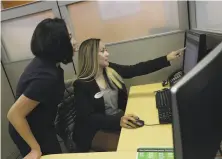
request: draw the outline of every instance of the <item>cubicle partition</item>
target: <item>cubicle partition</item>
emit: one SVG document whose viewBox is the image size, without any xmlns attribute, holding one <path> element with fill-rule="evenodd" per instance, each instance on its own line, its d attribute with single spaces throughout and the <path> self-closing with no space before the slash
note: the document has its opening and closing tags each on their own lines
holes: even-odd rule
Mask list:
<svg viewBox="0 0 222 159">
<path fill-rule="evenodd" d="M 35 1 L 37 2 L 28 3 L 28 4 L 12 8 L 6 9 L 1 11 L 1 24 L 2 28 L 1 41 L 1 61 L 3 66 L 1 66 L 2 81 L 1 94 L 2 99 L 1 104 L 1 111 L 2 135 L 1 158 L 8 159 L 14 159 L 18 157 L 19 153 L 17 149 L 10 138 L 8 132 L 8 121 L 6 117 L 8 111 L 15 99 L 14 98 L 13 93 L 15 93 L 16 85 L 20 76 L 24 69 L 31 60 L 33 56 L 30 49 L 30 42 L 32 34 L 37 24 L 42 20 L 46 18 L 60 17 L 59 10 L 56 2 Z"/>
<path fill-rule="evenodd" d="M 130 65 L 135 64 L 138 62 L 156 58 L 161 56 L 165 56 L 168 53 L 174 50 L 181 49 L 184 45 L 184 32 L 182 31 L 171 31 L 173 32 L 164 33 L 156 35 L 151 36 L 148 38 L 140 39 L 126 42 L 113 45 L 108 45 L 108 50 L 110 53 L 110 58 L 109 56 L 110 61 L 120 64 L 126 65 Z M 127 80 L 124 81 L 127 87 L 128 90 L 130 86 L 136 85 L 139 85 L 157 82 L 160 82 L 166 79 L 173 72 L 182 67 L 182 61 L 183 57 L 182 56 L 179 60 L 171 62 L 171 66 L 163 69 L 154 73 L 142 76 Z"/>
<path fill-rule="evenodd" d="M 220 18 L 222 15 L 221 5 L 222 7 L 222 1 L 190 1 L 189 4 L 190 18 L 189 16 L 191 28 L 194 29 L 205 31 L 215 32 L 218 33 L 222 34 L 222 18 Z"/>
<path fill-rule="evenodd" d="M 14 159 L 18 157 L 19 155 L 18 149 L 17 149 L 15 145 L 12 141 L 9 135 L 8 130 L 7 113 L 10 107 L 13 103 L 14 101 L 14 97 L 9 84 L 5 73 L 3 67 L 1 63 L 1 158 L 6 159 Z"/>
<path fill-rule="evenodd" d="M 30 3 L 26 5 L 8 9 L 2 11 L 2 20 L 1 18 L 2 32 L 1 40 L 2 46 L 2 61 L 5 67 L 7 74 L 9 78 L 9 81 L 11 84 L 14 91 L 19 77 L 22 72 L 27 65 L 33 57 L 30 48 L 30 43 L 32 34 L 37 24 L 42 20 L 46 18 L 60 17 L 59 11 L 56 2 L 48 2 L 38 1 L 36 2 Z"/>
<path fill-rule="evenodd" d="M 64 18 L 74 38 L 79 44 L 84 40 L 91 37 L 100 38 L 105 43 L 110 54 L 110 61 L 120 64 L 133 64 L 165 55 L 172 51 L 183 47 L 184 41 L 184 32 L 188 27 L 187 4 L 186 2 L 168 1 L 131 1 L 127 2 L 119 1 L 81 1 L 78 0 L 74 1 L 59 1 L 58 3 L 62 18 Z M 129 85 L 144 84 L 150 83 L 156 81 L 160 81 L 167 77 L 171 72 L 180 67 L 181 61 L 173 63 L 173 67 L 168 68 L 156 73 L 131 80 L 126 80 L 126 83 L 129 89 Z M 65 77 L 72 77 L 73 72 L 72 68 L 68 68 Z M 78 55 L 74 55 L 74 60 L 78 71 Z"/>
</svg>

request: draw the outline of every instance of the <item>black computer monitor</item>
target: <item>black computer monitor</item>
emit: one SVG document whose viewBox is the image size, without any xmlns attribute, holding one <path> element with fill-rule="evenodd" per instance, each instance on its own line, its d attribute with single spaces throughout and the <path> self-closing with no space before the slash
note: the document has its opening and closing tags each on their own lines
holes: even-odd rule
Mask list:
<svg viewBox="0 0 222 159">
<path fill-rule="evenodd" d="M 206 48 L 207 52 L 208 53 L 214 49 L 221 41 L 222 43 L 222 33 L 215 33 L 209 32 L 205 32 L 206 36 L 206 44 L 207 50 Z"/>
<path fill-rule="evenodd" d="M 177 83 L 171 88 L 172 98 L 173 126 L 173 135 L 174 141 L 175 159 L 214 159 L 216 153 L 219 149 L 222 138 L 222 69 L 222 43 L 221 43 L 202 60 L 188 73 Z"/>
<path fill-rule="evenodd" d="M 195 30 L 196 32 L 201 33 L 206 35 L 206 49 L 207 53 L 208 53 L 214 49 L 221 41 L 222 43 L 222 33 L 213 32 L 200 30 Z"/>
<path fill-rule="evenodd" d="M 184 54 L 183 63 L 183 70 L 184 74 L 188 73 L 206 54 L 206 35 L 202 33 L 197 32 L 197 31 L 190 30 L 186 32 L 185 39 L 185 45 L 186 49 Z"/>
</svg>

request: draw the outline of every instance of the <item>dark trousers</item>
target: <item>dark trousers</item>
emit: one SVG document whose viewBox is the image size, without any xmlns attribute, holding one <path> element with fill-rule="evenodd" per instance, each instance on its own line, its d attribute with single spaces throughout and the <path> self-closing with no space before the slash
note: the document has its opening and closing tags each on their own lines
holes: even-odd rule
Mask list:
<svg viewBox="0 0 222 159">
<path fill-rule="evenodd" d="M 108 131 L 114 131 L 112 132 L 120 131 L 121 129 L 120 124 L 120 119 L 124 114 L 124 112 L 121 112 L 115 115 L 118 120 L 119 118 L 119 121 L 116 123 L 119 124 L 113 127 L 110 127 L 98 124 L 99 123 L 97 119 L 89 121 L 88 123 L 76 123 L 75 128 L 73 135 L 74 142 L 76 143 L 77 148 L 77 152 L 89 152 L 90 149 L 92 144 L 92 141 L 94 137 L 99 130 Z"/>
<path fill-rule="evenodd" d="M 59 143 L 55 132 L 50 132 L 52 133 L 47 132 L 46 131 L 47 135 L 44 135 L 44 139 L 38 140 L 38 142 L 40 146 L 42 154 L 43 155 L 55 154 L 59 154 L 62 153 L 61 148 Z M 15 130 L 14 128 L 9 126 L 9 132 L 12 139 L 16 145 L 20 152 L 23 157 L 25 157 L 31 150 L 29 146 L 19 135 Z"/>
</svg>

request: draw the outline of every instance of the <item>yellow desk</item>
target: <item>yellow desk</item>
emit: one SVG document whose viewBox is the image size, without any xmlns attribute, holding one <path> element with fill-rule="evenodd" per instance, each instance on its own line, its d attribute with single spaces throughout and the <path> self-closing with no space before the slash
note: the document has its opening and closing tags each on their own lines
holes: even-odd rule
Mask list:
<svg viewBox="0 0 222 159">
<path fill-rule="evenodd" d="M 122 129 L 118 145 L 118 147 L 117 151 L 134 151 L 134 152 L 140 147 L 166 147 L 173 148 L 172 125 L 170 124 L 166 125 L 146 126 L 136 129 L 133 130 L 129 129 Z M 136 115 L 142 120 L 144 120 L 146 124 L 159 124 L 158 111 L 156 108 L 155 96 L 154 91 L 158 90 L 163 89 L 161 83 L 155 83 L 157 84 L 152 84 L 136 86 L 131 87 L 130 89 L 127 107 L 126 110 L 126 114 L 132 114 L 132 113 Z"/>
<path fill-rule="evenodd" d="M 41 159 L 136 159 L 136 152 L 101 152 L 99 153 L 78 153 L 68 154 L 64 154 L 50 155 L 41 157 Z"/>
<path fill-rule="evenodd" d="M 137 148 L 142 147 L 166 147 L 173 148 L 172 129 L 171 123 L 167 125 L 147 126 L 132 130 L 126 129 L 122 129 L 119 141 L 118 146 L 117 152 L 113 152 L 91 153 L 84 153 L 66 154 L 50 155 L 42 157 L 41 159 L 59 159 L 63 158 L 68 159 L 74 159 L 72 158 L 79 159 L 136 159 L 136 154 Z M 160 82 L 155 84 L 143 85 L 130 87 L 130 90 L 128 102 L 126 110 L 126 114 L 132 113 L 140 117 L 140 119 L 144 120 L 146 124 L 159 124 L 158 114 L 158 110 L 156 108 L 155 96 L 154 91 L 159 90 L 163 88 Z"/>
</svg>

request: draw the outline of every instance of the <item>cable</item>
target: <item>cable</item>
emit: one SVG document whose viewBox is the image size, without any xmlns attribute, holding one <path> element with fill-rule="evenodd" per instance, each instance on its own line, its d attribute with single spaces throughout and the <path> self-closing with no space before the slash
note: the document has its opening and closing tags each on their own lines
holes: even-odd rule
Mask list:
<svg viewBox="0 0 222 159">
<path fill-rule="evenodd" d="M 164 125 L 169 125 L 171 123 L 167 124 L 144 124 L 144 126 L 151 126 Z"/>
<path fill-rule="evenodd" d="M 74 69 L 75 75 L 77 74 L 74 63 L 74 61 L 72 61 L 72 64 Z"/>
<path fill-rule="evenodd" d="M 189 1 L 187 1 L 187 6 L 188 20 L 188 26 L 190 30 L 191 28 L 191 24 L 190 19 L 191 21 L 190 16 L 190 10 Z"/>
<path fill-rule="evenodd" d="M 154 126 L 161 125 L 163 124 L 144 124 L 144 126 Z"/>
<path fill-rule="evenodd" d="M 62 16 L 61 11 L 59 6 L 58 1 L 56 1 L 59 13 L 61 18 L 64 19 Z M 74 61 L 72 59 L 72 61 L 73 68 L 76 76 L 77 73 L 75 67 Z"/>
<path fill-rule="evenodd" d="M 62 17 L 62 16 L 58 2 L 59 1 L 56 1 L 59 12 L 61 19 Z"/>
</svg>

